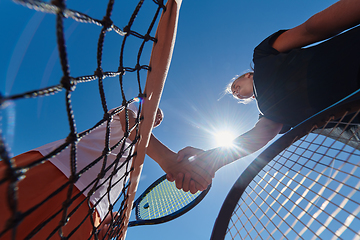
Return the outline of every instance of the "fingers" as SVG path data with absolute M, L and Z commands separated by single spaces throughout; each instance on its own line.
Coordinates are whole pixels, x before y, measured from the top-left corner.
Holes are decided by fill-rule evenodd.
M 175 184 L 178 189 L 182 189 L 183 185 L 184 174 L 183 173 L 179 173 L 176 177 Z
M 199 190 L 196 186 L 196 185 L 195 181 L 191 180 L 190 185 L 190 191 L 193 195 L 194 194 Z
M 99 230 L 98 234 L 98 238 L 102 240 L 102 239 L 106 239 L 109 235 L 109 229 L 112 224 L 113 221 L 117 221 L 116 220 L 119 216 L 118 212 L 116 211 L 108 214 L 107 215 L 103 221 L 98 227 Z M 115 226 L 111 226 L 113 227 L 112 230 L 115 231 L 119 227 Z
M 190 191 L 193 194 L 197 192 L 198 191 L 202 191 L 206 189 L 207 187 L 208 185 L 205 184 L 204 186 L 198 183 L 191 178 L 191 174 L 189 173 L 184 173 L 186 174 L 180 173 L 179 173 L 176 178 L 175 183 L 177 188 L 180 189 L 181 189 L 186 192 Z M 205 185 L 206 187 L 204 187 Z
M 202 168 L 197 165 L 195 165 L 192 170 L 192 179 L 197 183 L 196 188 L 201 191 L 205 190 L 212 181 L 213 176 L 209 174 L 206 170 Z
M 201 183 L 200 183 L 193 179 L 190 173 L 184 173 L 186 174 L 180 173 L 179 173 L 176 178 L 175 183 L 177 188 L 180 189 L 181 189 L 186 192 L 190 191 L 193 195 L 194 194 L 198 191 L 204 191 L 212 181 L 209 182 L 201 181 Z
M 212 181 L 213 175 L 209 174 L 203 167 L 196 164 L 192 164 L 191 167 L 184 171 L 177 174 L 175 180 L 175 184 L 178 189 L 182 189 L 186 192 L 189 191 L 192 193 L 197 191 L 201 191 L 205 190 Z M 170 178 L 170 181 L 174 179 L 173 177 L 168 177 L 168 181 Z M 168 175 L 172 176 L 171 174 Z
M 173 175 L 174 174 L 168 173 L 166 176 L 166 177 L 168 181 L 173 182 L 175 179 Z
M 185 173 L 184 182 L 183 180 L 183 184 L 182 188 L 183 186 L 183 191 L 188 192 L 190 189 L 190 183 L 191 177 L 190 173 Z
M 213 168 L 207 160 L 206 162 L 203 155 L 202 157 L 203 150 L 191 147 L 186 147 L 178 152 L 177 157 L 177 164 L 172 173 L 168 172 L 167 178 L 170 182 L 175 180 L 175 184 L 178 189 L 182 189 L 186 192 L 191 191 L 189 192 L 194 193 L 199 190 L 201 191 L 205 190 L 212 181 L 214 174 Z M 193 156 L 192 159 L 188 157 Z M 185 159 L 188 161 L 183 161 Z
M 106 225 L 110 224 L 112 221 L 114 217 L 114 219 L 116 218 L 118 213 L 117 212 L 113 212 L 111 215 L 111 213 L 107 214 L 103 221 L 100 225 L 99 228 L 101 228 Z
M 187 153 L 187 148 L 189 147 L 187 147 L 183 149 L 178 152 L 177 162 L 181 162 L 185 157 Z
M 184 160 L 184 159 L 188 160 L 187 159 L 199 153 L 203 152 L 203 150 L 191 147 L 187 146 L 189 147 L 186 147 L 178 152 L 177 162 L 180 162 Z
M 195 184 L 196 188 L 196 190 L 202 191 L 206 189 L 209 184 L 205 181 L 201 180 L 201 181 L 196 180 L 196 178 L 194 179 L 193 177 L 193 181 L 197 184 Z
M 101 240 L 105 239 L 106 236 L 109 228 L 110 224 L 105 224 L 100 230 L 98 234 L 98 238 Z
M 116 232 L 117 231 L 119 227 L 117 226 L 113 227 L 110 232 L 110 228 L 111 224 L 106 224 L 100 229 L 99 230 L 98 235 L 98 239 L 102 240 L 109 239 L 110 239 L 110 235 L 112 235 L 112 232 Z

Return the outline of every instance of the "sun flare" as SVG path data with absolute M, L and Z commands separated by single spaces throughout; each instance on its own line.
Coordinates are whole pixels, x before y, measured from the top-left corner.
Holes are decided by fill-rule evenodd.
M 230 132 L 228 131 L 220 131 L 215 134 L 216 145 L 219 147 L 229 147 L 233 146 L 233 141 L 235 136 Z

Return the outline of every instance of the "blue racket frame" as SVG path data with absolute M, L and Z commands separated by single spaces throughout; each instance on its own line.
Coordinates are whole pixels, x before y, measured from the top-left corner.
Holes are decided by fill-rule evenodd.
M 320 127 L 325 125 L 330 117 L 336 119 L 342 117 L 344 113 L 350 114 L 359 111 L 360 101 L 360 90 L 357 90 L 352 94 L 302 122 L 281 137 L 259 155 L 243 172 L 236 181 L 230 190 L 223 203 L 219 213 L 215 221 L 210 240 L 216 240 L 225 239 L 232 214 L 240 198 L 250 183 L 263 168 L 277 155 L 288 146 L 291 145 L 294 139 L 298 139 L 309 133 L 313 126 L 317 126 Z
M 168 181 L 166 178 L 166 174 L 165 174 L 149 186 L 134 203 L 133 208 L 134 209 L 135 207 L 135 214 L 136 220 L 134 221 L 129 222 L 128 227 L 138 226 L 143 225 L 152 225 L 164 223 L 172 220 L 181 216 L 189 211 L 197 205 L 206 195 L 209 191 L 211 187 L 211 184 L 194 199 L 192 201 L 182 208 L 170 214 L 163 217 L 152 219 L 148 219 L 144 220 L 139 217 L 140 208 L 139 204 L 143 198 L 144 199 L 157 185 L 164 181 Z

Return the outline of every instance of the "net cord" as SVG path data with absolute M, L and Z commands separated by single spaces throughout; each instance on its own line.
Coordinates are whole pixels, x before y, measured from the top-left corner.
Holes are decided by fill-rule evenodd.
M 133 170 L 130 176 L 130 185 L 128 189 L 127 208 L 124 212 L 124 234 L 123 239 L 125 239 L 127 227 L 131 213 L 133 204 L 141 173 L 143 165 L 143 163 L 151 133 L 151 131 L 155 118 L 156 111 L 159 103 L 170 64 L 174 47 L 177 29 L 179 13 L 182 0 L 169 0 L 166 5 L 166 9 L 160 19 L 155 37 L 157 41 L 154 45 L 152 50 L 150 62 L 151 71 L 149 71 L 144 91 L 144 99 L 142 115 L 143 120 L 140 124 L 141 139 L 139 140 L 135 150 L 137 154 L 134 158 L 132 165 Z

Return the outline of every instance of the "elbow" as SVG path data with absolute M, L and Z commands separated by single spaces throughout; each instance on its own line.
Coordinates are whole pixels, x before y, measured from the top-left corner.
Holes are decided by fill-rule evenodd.
M 263 119 L 259 125 L 260 125 L 257 132 L 257 136 L 261 139 L 261 147 L 263 147 L 274 138 L 276 137 L 276 136 L 281 130 L 283 126 L 283 124 L 282 123 L 278 123 L 268 119 L 264 118 Z
M 275 124 L 271 124 L 273 125 L 271 126 L 269 131 L 271 135 L 271 139 L 269 141 L 274 138 L 277 134 L 279 134 L 282 128 L 283 128 L 283 124 L 281 123 L 273 123 Z

